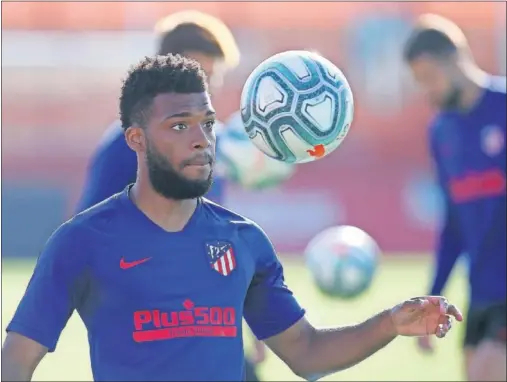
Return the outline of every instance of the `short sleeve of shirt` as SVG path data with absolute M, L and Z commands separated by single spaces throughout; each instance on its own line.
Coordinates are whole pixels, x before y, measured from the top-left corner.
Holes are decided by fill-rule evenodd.
M 291 291 L 285 284 L 283 267 L 278 259 L 272 244 L 260 227 L 253 225 L 243 231 L 244 237 L 256 255 L 256 271 L 248 291 L 244 306 L 244 318 L 258 339 L 262 340 L 278 334 L 289 328 L 302 318 L 305 312 L 296 300 Z
M 80 243 L 79 228 L 68 222 L 63 225 L 53 233 L 39 257 L 33 274 L 12 320 L 7 327 L 7 332 L 15 332 L 33 340 L 48 348 L 50 352 L 54 351 L 60 335 L 67 322 L 77 305 L 83 289 L 83 283 L 85 271 L 85 262 L 84 257 L 80 250 L 84 244 L 82 238 Z

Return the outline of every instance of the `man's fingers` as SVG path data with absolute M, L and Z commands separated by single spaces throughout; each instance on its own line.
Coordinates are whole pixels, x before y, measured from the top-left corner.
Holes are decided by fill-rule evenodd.
M 437 327 L 435 334 L 438 338 L 442 338 L 451 330 L 452 326 L 452 318 L 449 314 L 445 316 L 440 318 L 439 320 L 439 324 Z
M 418 298 L 413 298 L 409 300 L 404 305 L 412 308 L 420 308 L 426 306 L 429 302 L 426 298 L 422 297 L 416 297 Z
M 443 317 L 452 317 L 459 321 L 463 321 L 463 316 L 460 310 L 454 305 L 449 303 L 445 297 L 439 296 L 425 296 L 413 298 L 406 302 L 405 306 L 409 307 L 412 312 L 423 311 L 427 305 L 431 305 L 435 307 L 438 307 L 440 315 Z
M 441 299 L 445 299 L 445 297 L 439 296 L 424 296 L 426 297 L 422 297 L 427 300 L 434 305 L 439 305 L 441 300 Z
M 433 305 L 440 307 L 440 313 L 442 314 L 446 314 L 447 310 L 449 304 L 446 298 L 441 296 L 428 296 L 427 295 L 426 300 Z
M 450 304 L 447 309 L 447 314 L 452 316 L 457 319 L 455 320 L 461 321 L 463 320 L 463 316 L 459 309 L 455 306 L 451 304 Z
M 439 325 L 442 325 L 444 329 L 448 330 L 447 331 L 451 329 L 452 325 L 452 316 L 448 315 L 444 316 L 441 316 L 438 321 Z
M 444 297 L 440 296 L 426 296 L 426 300 L 433 305 L 440 307 L 440 313 L 443 315 L 448 314 L 454 317 L 459 321 L 463 321 L 463 316 L 459 309 L 453 304 L 449 304 L 448 300 Z
M 444 325 L 439 325 L 437 329 L 435 334 L 437 337 L 438 338 L 444 338 L 447 333 L 447 332 L 444 327 Z

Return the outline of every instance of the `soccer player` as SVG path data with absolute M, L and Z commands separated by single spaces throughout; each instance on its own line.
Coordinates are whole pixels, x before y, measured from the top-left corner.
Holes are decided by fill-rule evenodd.
M 506 171 L 505 143 L 506 125 L 506 77 L 494 77 L 483 72 L 475 62 L 463 32 L 451 21 L 435 15 L 424 15 L 405 44 L 404 59 L 409 65 L 417 82 L 427 94 L 432 103 L 440 109 L 429 130 L 430 148 L 436 167 L 437 177 L 445 196 L 446 212 L 436 252 L 435 272 L 430 294 L 440 294 L 457 259 L 463 253 L 467 254 L 469 271 L 470 301 L 464 344 L 468 380 L 477 381 L 506 380 L 506 203 L 505 175 Z M 424 350 L 432 350 L 429 338 L 420 337 L 419 344 Z
M 180 54 L 197 60 L 205 72 L 213 89 L 217 90 L 222 86 L 225 73 L 236 66 L 239 62 L 240 54 L 235 40 L 229 28 L 220 20 L 210 15 L 195 11 L 182 11 L 170 15 L 160 20 L 155 26 L 155 30 L 159 37 L 159 44 L 157 53 L 161 55 L 171 54 Z M 113 123 L 105 133 L 90 162 L 82 194 L 77 206 L 76 212 L 80 212 L 123 190 L 127 185 L 132 183 L 136 180 L 137 161 L 135 152 L 127 146 L 120 120 Z M 247 357 L 247 381 L 259 381 L 256 371 L 257 364 L 264 360 L 265 354 L 263 344 L 256 341 L 254 345 L 253 363 Z M 225 184 L 223 177 L 215 174 L 213 183 L 206 197 L 215 202 L 222 203 L 224 198 Z
M 120 113 L 127 144 L 137 155 L 137 177 L 134 185 L 77 215 L 54 231 L 39 258 L 33 276 L 10 324 L 2 352 L 2 380 L 29 380 L 44 354 L 55 350 L 59 337 L 73 311 L 77 310 L 88 332 L 94 380 L 167 381 L 171 380 L 236 381 L 244 379 L 244 357 L 242 335 L 242 315 L 259 340 L 263 340 L 298 375 L 310 380 L 354 365 L 388 344 L 397 336 L 435 335 L 443 338 L 451 327 L 452 318 L 462 321 L 461 313 L 443 297 L 421 297 L 408 300 L 357 325 L 331 329 L 316 329 L 305 319 L 305 312 L 284 282 L 283 269 L 268 238 L 257 224 L 203 198 L 211 184 L 215 149 L 215 113 L 209 96 L 206 76 L 196 61 L 177 55 L 145 57 L 130 70 L 123 84 L 120 99 Z

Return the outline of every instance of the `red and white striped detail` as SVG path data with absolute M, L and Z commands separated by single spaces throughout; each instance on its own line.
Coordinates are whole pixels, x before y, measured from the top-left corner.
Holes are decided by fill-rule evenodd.
M 232 248 L 229 249 L 229 250 L 214 263 L 212 264 L 212 268 L 216 271 L 224 276 L 228 276 L 235 268 L 236 267 L 236 263 L 234 255 Z

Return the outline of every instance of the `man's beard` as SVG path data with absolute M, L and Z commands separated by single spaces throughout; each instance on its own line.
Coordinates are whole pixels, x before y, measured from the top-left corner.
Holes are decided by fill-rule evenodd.
M 207 179 L 203 180 L 191 180 L 182 175 L 154 148 L 148 144 L 146 154 L 146 158 L 149 178 L 152 186 L 157 193 L 169 199 L 177 200 L 192 199 L 200 197 L 206 194 L 210 188 L 213 180 L 212 173 L 212 168 Z

